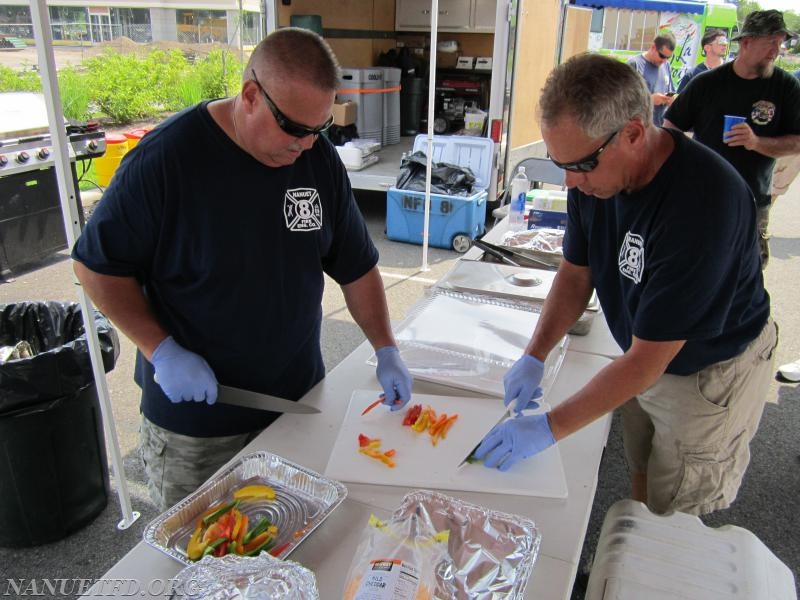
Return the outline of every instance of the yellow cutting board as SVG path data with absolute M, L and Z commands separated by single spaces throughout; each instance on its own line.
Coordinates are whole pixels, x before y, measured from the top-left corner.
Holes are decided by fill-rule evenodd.
M 415 394 L 405 409 L 393 413 L 381 404 L 362 417 L 361 412 L 379 396 L 378 390 L 354 390 L 347 411 L 324 473 L 328 477 L 346 482 L 471 491 L 558 498 L 567 498 L 567 487 L 558 445 L 515 465 L 507 473 L 487 468 L 480 464 L 469 464 L 459 467 L 463 460 L 506 412 L 501 398 L 476 398 Z M 413 404 L 430 405 L 437 413 L 458 414 L 458 419 L 449 430 L 447 437 L 433 446 L 427 432 L 417 433 L 402 424 L 406 410 Z M 395 449 L 396 468 L 389 468 L 377 460 L 359 453 L 358 434 L 382 440 L 381 450 Z M 547 405 L 543 405 L 538 411 L 547 411 Z

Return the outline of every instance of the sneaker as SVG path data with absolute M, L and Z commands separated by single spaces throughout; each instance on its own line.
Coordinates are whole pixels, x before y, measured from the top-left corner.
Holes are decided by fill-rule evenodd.
M 778 368 L 778 373 L 785 381 L 792 382 L 800 382 L 800 360 L 794 362 L 782 365 Z

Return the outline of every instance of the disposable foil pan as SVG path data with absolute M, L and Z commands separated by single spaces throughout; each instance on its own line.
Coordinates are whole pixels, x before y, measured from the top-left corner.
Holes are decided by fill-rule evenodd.
M 462 501 L 439 493 L 425 490 L 415 490 L 405 496 L 392 518 L 402 519 L 414 514 L 430 522 L 436 531 L 449 530 L 448 549 L 452 563 L 448 568 L 437 570 L 437 589 L 448 589 L 448 597 L 458 600 L 476 600 L 521 599 L 539 552 L 541 536 L 532 520 L 519 516 L 496 511 Z
M 314 573 L 295 562 L 279 560 L 263 552 L 259 557 L 247 557 L 227 555 L 220 558 L 206 557 L 201 561 L 185 567 L 175 578 L 175 586 L 171 600 L 272 600 L 278 598 L 285 600 L 319 600 L 319 594 Z
M 249 523 L 256 523 L 265 516 L 278 527 L 278 534 L 271 552 L 280 559 L 288 556 L 346 497 L 347 491 L 344 485 L 271 453 L 262 451 L 243 456 L 213 477 L 191 495 L 152 521 L 143 532 L 144 541 L 184 564 L 192 564 L 186 554 L 186 546 L 199 518 L 210 506 L 230 501 L 235 490 L 246 485 L 267 484 L 276 490 L 275 500 L 260 500 L 243 502 L 238 509 L 248 516 Z

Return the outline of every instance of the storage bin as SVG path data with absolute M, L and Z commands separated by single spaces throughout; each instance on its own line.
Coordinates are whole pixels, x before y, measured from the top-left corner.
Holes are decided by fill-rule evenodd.
M 108 186 L 122 159 L 129 149 L 128 140 L 125 135 L 117 134 L 105 134 L 106 146 L 106 150 L 104 155 L 95 159 L 95 166 L 97 178 L 97 183 L 102 187 Z
M 494 144 L 491 139 L 468 136 L 434 136 L 433 149 L 433 161 L 450 163 L 471 168 L 476 178 L 472 196 L 460 196 L 431 194 L 428 244 L 432 246 L 464 252 L 469 249 L 472 239 L 483 234 L 485 230 L 487 191 L 492 170 Z M 391 187 L 387 193 L 387 236 L 390 240 L 423 244 L 425 193 Z M 418 135 L 415 139 L 413 151 L 427 152 L 427 135 Z
M 342 81 L 336 95 L 339 102 L 350 100 L 358 105 L 356 124 L 358 136 L 363 139 L 373 139 L 381 143 L 383 136 L 384 108 L 384 89 L 383 68 L 377 68 L 342 68 Z
M 383 114 L 382 143 L 384 146 L 399 143 L 400 139 L 401 120 L 400 109 L 400 101 L 401 69 L 392 67 L 383 67 L 383 74 L 384 84 L 386 91 L 382 94 L 383 98 Z

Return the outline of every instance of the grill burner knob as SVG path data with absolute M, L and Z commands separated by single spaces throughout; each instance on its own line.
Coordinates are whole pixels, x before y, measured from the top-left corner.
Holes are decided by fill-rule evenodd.
M 0 167 L 3 167 L 7 165 L 8 161 L 7 157 L 4 155 L 0 155 Z
M 16 161 L 20 164 L 24 164 L 25 163 L 30 159 L 30 156 L 27 152 L 23 151 L 18 153 L 16 157 Z
M 50 155 L 50 150 L 47 148 L 42 148 L 37 151 L 36 155 L 40 160 L 44 160 L 48 158 Z
M 94 151 L 97 150 L 98 145 L 96 141 L 94 140 L 90 140 L 87 145 L 87 147 L 90 151 Z

